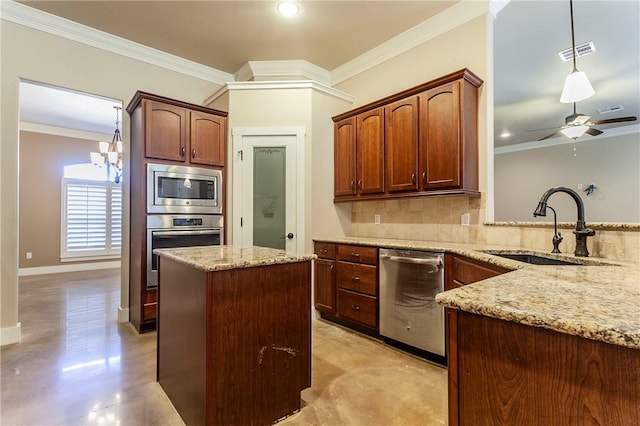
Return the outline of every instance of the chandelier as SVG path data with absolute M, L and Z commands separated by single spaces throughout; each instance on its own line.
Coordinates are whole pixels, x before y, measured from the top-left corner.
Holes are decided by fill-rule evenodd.
M 121 135 L 119 128 L 119 112 L 122 108 L 119 106 L 112 107 L 116 110 L 116 128 L 111 142 L 99 142 L 99 152 L 91 152 L 90 154 L 91 162 L 98 167 L 106 166 L 107 177 L 110 181 L 112 178 L 115 183 L 119 183 L 122 175 L 122 155 L 123 145 Z

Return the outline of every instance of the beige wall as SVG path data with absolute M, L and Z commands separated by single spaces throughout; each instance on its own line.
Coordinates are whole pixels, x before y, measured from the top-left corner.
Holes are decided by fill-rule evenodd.
M 640 223 L 640 134 L 636 133 L 602 139 L 591 139 L 588 135 L 573 143 L 496 155 L 495 160 L 495 221 L 537 221 L 531 216 L 542 194 L 548 189 L 555 186 L 563 186 L 571 188 L 580 194 L 584 204 L 587 223 L 596 222 Z M 557 194 L 550 197 L 549 204 L 556 210 L 559 221 L 567 222 L 576 220 L 576 204 L 567 194 Z M 579 183 L 584 189 L 593 182 L 598 188 L 589 197 L 578 188 Z M 544 221 L 553 220 L 553 214 L 550 210 L 547 217 L 538 219 Z
M 13 329 L 18 323 L 17 277 L 18 261 L 18 167 L 19 137 L 18 87 L 20 78 L 47 83 L 121 100 L 126 105 L 137 89 L 198 104 L 218 89 L 218 85 L 202 80 L 78 43 L 3 20 L 0 30 L 2 59 L 1 66 L 1 118 L 2 122 L 0 152 L 0 256 L 0 296 L 1 301 L 0 329 Z M 128 308 L 128 229 L 125 225 L 123 232 L 122 307 Z M 128 147 L 129 123 L 128 116 L 124 113 L 122 130 L 125 142 L 125 167 L 128 167 Z M 128 188 L 125 183 L 124 204 L 128 206 Z M 124 223 L 128 223 L 128 210 L 125 206 Z M 125 182 L 128 174 L 125 170 Z
M 62 198 L 62 180 L 64 166 L 88 162 L 88 152 L 96 151 L 98 142 L 68 137 L 21 131 L 20 135 L 19 200 L 19 268 L 28 268 L 61 265 L 60 259 Z M 26 252 L 32 252 L 32 259 L 26 259 Z

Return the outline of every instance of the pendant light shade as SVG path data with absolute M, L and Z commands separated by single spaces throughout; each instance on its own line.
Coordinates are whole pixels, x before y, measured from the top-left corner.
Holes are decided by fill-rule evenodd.
M 588 79 L 585 73 L 581 71 L 574 70 L 573 72 L 566 77 L 560 100 L 561 103 L 572 103 L 584 100 L 594 95 L 595 92 Z
M 588 79 L 585 73 L 577 70 L 576 59 L 577 54 L 575 46 L 574 24 L 573 15 L 573 5 L 572 0 L 570 0 L 571 31 L 573 55 L 573 72 L 566 77 L 562 93 L 560 99 L 560 103 L 573 103 L 584 100 L 594 95 L 595 92 Z
M 123 147 L 121 135 L 119 128 L 119 112 L 122 108 L 118 106 L 113 107 L 116 111 L 116 128 L 111 143 L 107 142 L 99 142 L 99 152 L 91 152 L 90 155 L 91 162 L 95 165 L 101 167 L 106 165 L 108 179 L 114 178 L 113 179 L 115 183 L 119 183 L 122 175 L 122 155 Z M 114 174 L 112 177 L 112 171 Z

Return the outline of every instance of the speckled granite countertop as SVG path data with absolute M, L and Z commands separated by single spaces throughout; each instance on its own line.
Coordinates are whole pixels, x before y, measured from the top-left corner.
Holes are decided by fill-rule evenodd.
M 483 245 L 367 238 L 317 238 L 313 241 L 365 245 L 392 248 L 441 251 L 462 255 L 513 270 L 508 273 L 463 287 L 438 294 L 435 301 L 444 306 L 482 315 L 538 327 L 640 350 L 640 264 L 609 261 L 595 258 L 579 258 L 569 255 L 552 255 L 535 251 Z M 484 252 L 489 250 L 540 254 L 544 256 L 583 262 L 585 266 L 557 266 L 533 265 L 492 255 Z
M 200 270 L 207 272 L 254 267 L 261 266 L 309 261 L 318 257 L 313 254 L 299 254 L 276 249 L 253 246 L 246 246 L 228 245 L 226 246 L 212 246 L 159 249 L 154 250 L 154 254 L 166 257 Z

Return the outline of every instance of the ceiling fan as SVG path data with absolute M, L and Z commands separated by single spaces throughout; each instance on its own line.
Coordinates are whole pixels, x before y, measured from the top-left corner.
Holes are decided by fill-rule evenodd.
M 590 121 L 591 117 L 581 113 L 576 113 L 576 104 L 574 101 L 573 106 L 573 113 L 565 118 L 565 125 L 559 128 L 559 130 L 538 140 L 539 141 L 562 135 L 574 139 L 576 139 L 586 133 L 592 136 L 596 136 L 604 132 L 592 127 L 593 126 L 598 125 L 633 121 L 637 120 L 637 117 L 631 116 L 609 119 Z M 540 131 L 544 129 L 536 129 Z

